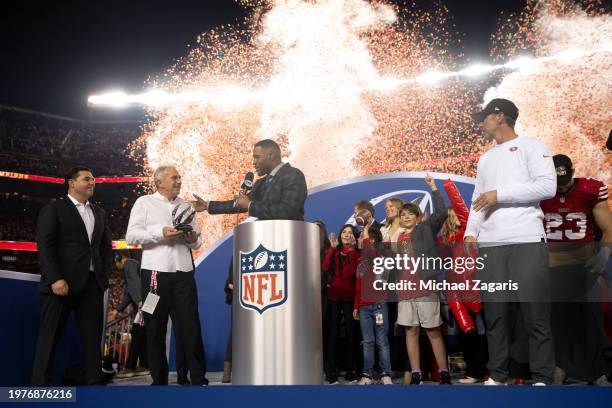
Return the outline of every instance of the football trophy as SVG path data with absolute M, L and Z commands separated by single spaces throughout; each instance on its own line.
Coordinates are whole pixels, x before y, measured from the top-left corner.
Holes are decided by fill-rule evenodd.
M 190 233 L 193 229 L 191 223 L 196 213 L 192 206 L 189 205 L 185 206 L 180 212 L 181 203 L 173 209 L 172 214 L 172 220 L 174 228 L 185 233 Z

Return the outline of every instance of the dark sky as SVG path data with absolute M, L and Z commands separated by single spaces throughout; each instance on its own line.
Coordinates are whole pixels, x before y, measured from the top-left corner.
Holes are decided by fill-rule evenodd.
M 118 87 L 132 93 L 140 91 L 146 78 L 160 73 L 178 58 L 186 54 L 187 45 L 192 43 L 197 35 L 212 28 L 242 19 L 246 10 L 234 0 L 203 0 L 188 2 L 181 1 L 105 0 L 39 1 L 22 0 L 15 2 L 3 2 L 0 19 L 0 103 L 52 113 L 83 117 L 86 110 L 86 98 L 90 94 Z M 518 11 L 524 6 L 524 0 L 479 1 L 447 0 L 442 3 L 447 5 L 459 31 L 465 34 L 465 52 L 467 56 L 482 57 L 488 55 L 489 37 L 496 26 L 497 18 L 501 11 Z M 430 4 L 429 0 L 418 3 Z

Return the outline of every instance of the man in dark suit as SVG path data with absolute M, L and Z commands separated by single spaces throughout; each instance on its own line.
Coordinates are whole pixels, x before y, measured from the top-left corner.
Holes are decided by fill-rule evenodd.
M 90 170 L 83 167 L 70 169 L 65 178 L 68 194 L 41 209 L 38 219 L 36 238 L 41 268 L 40 290 L 41 294 L 41 316 L 32 377 L 32 386 L 47 386 L 51 384 L 54 354 L 71 310 L 75 311 L 80 337 L 82 360 L 86 383 L 91 385 L 102 383 L 101 358 L 101 345 L 103 326 L 103 293 L 108 287 L 108 279 L 112 265 L 112 245 L 110 232 L 106 223 L 104 210 L 89 201 L 94 192 L 95 180 Z
M 307 189 L 305 177 L 301 171 L 287 163 L 281 162 L 281 150 L 277 143 L 268 139 L 255 143 L 253 151 L 253 164 L 259 176 L 264 176 L 255 183 L 251 192 L 247 194 L 241 192 L 235 200 L 221 201 L 206 201 L 194 194 L 196 200 L 191 203 L 198 212 L 207 211 L 211 214 L 226 214 L 248 212 L 248 214 L 261 220 L 275 220 L 279 219 L 294 220 L 304 220 L 304 205 L 307 195 Z

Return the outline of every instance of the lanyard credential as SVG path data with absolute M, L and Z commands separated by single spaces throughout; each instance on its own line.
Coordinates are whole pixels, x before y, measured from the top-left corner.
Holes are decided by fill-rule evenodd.
M 155 309 L 159 301 L 160 297 L 156 294 L 157 290 L 157 272 L 152 270 L 151 277 L 150 291 L 146 298 L 142 308 L 142 311 L 150 314 L 154 314 Z

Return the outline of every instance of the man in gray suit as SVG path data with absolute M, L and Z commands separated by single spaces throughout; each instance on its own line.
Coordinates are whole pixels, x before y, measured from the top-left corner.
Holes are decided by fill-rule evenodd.
M 248 214 L 261 220 L 276 220 L 280 219 L 293 220 L 304 220 L 304 205 L 307 195 L 307 189 L 305 177 L 301 171 L 287 163 L 281 162 L 281 150 L 277 143 L 269 139 L 265 139 L 255 144 L 253 151 L 253 164 L 258 175 L 262 177 L 255 183 L 250 193 L 241 192 L 235 200 L 219 201 L 206 201 L 194 194 L 196 200 L 191 203 L 198 212 L 207 211 L 211 214 L 226 214 L 248 212 Z

